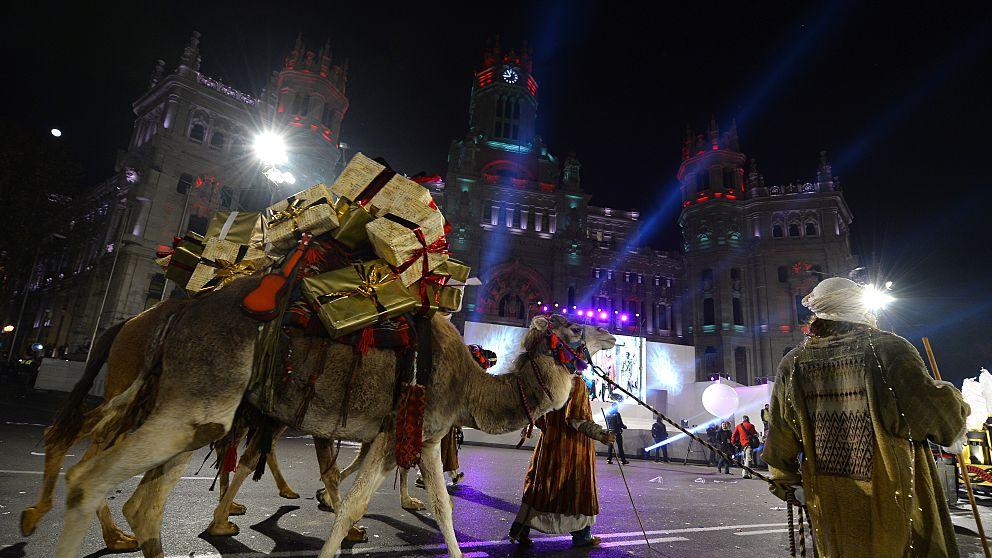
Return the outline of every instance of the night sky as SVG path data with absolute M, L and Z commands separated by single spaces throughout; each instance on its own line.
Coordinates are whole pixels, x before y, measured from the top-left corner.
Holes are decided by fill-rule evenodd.
M 132 117 L 129 104 L 145 90 L 150 72 L 159 57 L 173 70 L 192 30 L 201 31 L 202 72 L 245 91 L 256 94 L 300 33 L 316 48 L 329 36 L 336 58 L 350 58 L 348 96 L 352 105 L 343 123 L 342 139 L 363 152 L 384 156 L 400 171 L 445 173 L 448 144 L 466 133 L 470 84 L 487 38 L 500 34 L 504 48 L 528 40 L 533 47 L 540 102 L 539 133 L 559 157 L 574 150 L 583 165 L 583 185 L 598 205 L 641 210 L 652 246 L 674 249 L 680 244 L 676 204 L 669 203 L 686 124 L 700 131 L 713 115 L 723 127 L 736 116 L 743 152 L 757 159 L 768 184 L 813 180 L 820 150 L 827 150 L 854 214 L 854 251 L 868 264 L 874 258 L 884 279 L 893 280 L 897 301 L 889 325 L 919 346 L 920 335 L 930 335 L 945 377 L 959 379 L 992 364 L 992 286 L 987 268 L 992 256 L 986 222 L 992 174 L 989 136 L 992 124 L 992 13 L 980 3 L 954 4 L 953 13 L 942 13 L 935 4 L 891 3 L 867 7 L 851 2 L 774 6 L 769 3 L 659 3 L 656 12 L 630 3 L 458 3 L 457 7 L 417 8 L 420 2 L 372 9 L 370 2 L 243 2 L 121 3 L 121 7 L 95 8 L 93 3 L 54 4 L 18 3 L 1 39 L 5 59 L 2 116 L 42 135 L 55 126 L 92 183 L 111 173 L 117 150 L 126 146 Z

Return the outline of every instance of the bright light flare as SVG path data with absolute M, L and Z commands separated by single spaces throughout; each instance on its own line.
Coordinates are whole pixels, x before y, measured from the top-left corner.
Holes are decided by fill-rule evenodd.
M 3 327 L 2 330 L 3 333 L 10 333 L 14 331 L 15 327 L 12 325 L 8 324 Z
M 863 300 L 865 305 L 871 313 L 876 313 L 884 309 L 896 299 L 883 290 L 878 289 L 873 285 L 869 284 L 864 287 Z
M 288 162 L 288 157 L 286 143 L 283 137 L 271 131 L 263 132 L 256 136 L 253 144 L 253 148 L 258 159 L 264 163 L 271 165 L 282 164 Z
M 51 135 L 57 138 L 62 136 L 62 132 L 60 129 L 56 128 L 52 128 L 50 131 Z

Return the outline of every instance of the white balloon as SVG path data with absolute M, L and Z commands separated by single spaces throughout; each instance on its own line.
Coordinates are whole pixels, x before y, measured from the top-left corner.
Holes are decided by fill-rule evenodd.
M 706 388 L 703 392 L 701 397 L 703 406 L 710 414 L 722 418 L 730 417 L 737 409 L 740 402 L 739 397 L 735 390 L 729 385 L 720 383 L 714 383 Z

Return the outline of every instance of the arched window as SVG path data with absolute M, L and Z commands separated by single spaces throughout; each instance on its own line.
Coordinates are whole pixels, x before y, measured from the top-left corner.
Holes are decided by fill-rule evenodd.
M 782 225 L 778 224 L 774 224 L 776 225 L 773 225 L 773 237 L 776 238 L 782 238 L 784 235 L 784 231 Z
M 704 351 L 704 369 L 708 377 L 718 373 L 717 366 L 717 349 L 711 346 L 707 346 Z
M 215 132 L 211 135 L 210 144 L 211 148 L 219 149 L 223 148 L 226 142 L 226 138 L 224 134 L 220 132 Z
M 703 325 L 715 325 L 715 309 L 714 302 L 713 298 L 708 297 L 703 300 Z
M 777 271 L 778 280 L 780 283 L 784 283 L 788 282 L 788 266 L 778 266 Z
M 733 321 L 735 325 L 743 326 L 744 324 L 743 313 L 741 301 L 739 297 L 734 297 L 732 300 L 732 305 Z
M 807 222 L 805 225 L 805 236 L 818 236 L 818 230 L 817 225 L 813 222 Z
M 742 384 L 747 385 L 748 383 L 747 349 L 744 347 L 736 347 L 734 350 L 735 372 L 735 381 Z
M 702 284 L 702 289 L 704 292 L 712 290 L 713 286 L 713 277 L 714 277 L 712 269 L 704 269 L 701 274 Z
M 200 122 L 196 122 L 190 129 L 189 134 L 189 138 L 193 141 L 200 143 L 204 141 L 206 133 L 206 129 L 204 125 Z
M 501 317 L 512 317 L 520 319 L 525 319 L 525 313 L 523 302 L 517 294 L 507 294 L 502 297 L 498 304 L 498 315 Z
M 790 237 L 800 237 L 800 228 L 798 224 L 793 223 L 788 226 L 788 232 Z

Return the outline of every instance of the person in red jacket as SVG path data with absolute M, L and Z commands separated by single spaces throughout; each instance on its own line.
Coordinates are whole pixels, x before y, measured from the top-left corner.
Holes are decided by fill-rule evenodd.
M 747 415 L 743 415 L 742 423 L 735 428 L 731 441 L 734 445 L 743 448 L 743 464 L 750 468 L 754 466 L 754 448 L 761 444 L 755 427 L 751 424 Z M 743 469 L 743 478 L 749 479 L 753 478 L 747 469 Z

